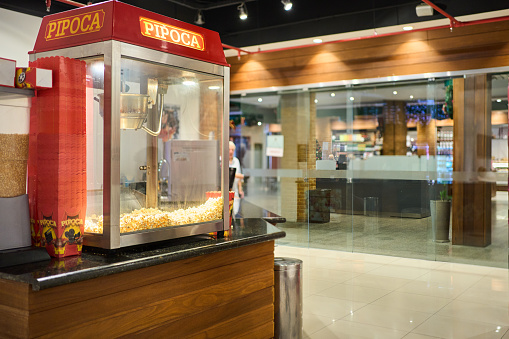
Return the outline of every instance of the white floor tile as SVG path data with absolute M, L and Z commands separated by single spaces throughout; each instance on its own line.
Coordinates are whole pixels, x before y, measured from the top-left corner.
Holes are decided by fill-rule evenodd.
M 335 270 L 323 268 L 311 268 L 307 271 L 309 278 L 314 279 L 333 281 L 339 283 L 344 282 L 356 277 L 362 273 Z
M 445 263 L 441 262 L 424 260 L 405 258 L 399 258 L 393 262 L 392 263 L 392 264 L 401 266 L 405 266 L 421 268 L 430 269 L 435 269 L 443 265 Z
M 391 264 L 387 264 L 377 268 L 369 272 L 371 274 L 391 277 L 407 279 L 415 279 L 422 276 L 431 271 L 428 269 L 403 266 Z
M 279 244 L 274 251 L 277 256 L 303 259 L 303 312 L 304 338 L 394 338 L 417 339 L 450 338 L 498 338 L 509 339 L 509 270 L 471 265 L 448 263 L 357 253 L 283 246 Z
M 503 284 L 495 283 L 492 287 L 492 289 L 475 287 L 468 288 L 464 293 L 457 297 L 457 300 L 479 303 L 488 305 L 493 306 L 503 307 L 508 305 L 509 297 L 509 290 L 507 290 L 507 285 Z
M 490 273 L 494 269 L 491 267 L 475 265 L 472 265 L 456 263 L 443 263 L 436 269 L 445 271 L 462 273 L 473 274 L 485 275 Z
M 452 286 L 448 283 L 444 283 L 414 280 L 397 289 L 397 291 L 402 292 L 424 295 L 436 297 L 449 299 L 453 299 L 457 297 L 467 290 L 470 284 L 463 286 L 459 286 L 458 287 L 459 283 L 457 283 Z
M 309 314 L 305 313 L 307 314 L 303 314 L 303 334 L 308 336 L 333 323 L 333 318 L 329 317 L 321 316 L 313 314 Z
M 366 305 L 367 304 L 353 301 L 336 299 L 322 296 L 312 295 L 303 299 L 303 312 L 306 313 L 314 314 L 328 317 L 332 317 L 334 319 L 340 319 L 350 314 L 354 311 Z
M 414 333 L 409 333 L 402 339 L 439 339 L 441 338 L 437 337 L 425 335 Z
M 481 280 L 483 277 L 482 275 L 472 274 L 453 272 L 434 270 L 431 271 L 415 279 L 420 281 L 435 282 L 446 284 L 450 286 L 466 287 L 470 287 Z
M 303 284 L 303 296 L 306 297 L 321 292 L 330 288 L 338 284 L 337 282 L 330 281 L 324 280 L 308 279 L 304 279 Z
M 429 313 L 435 313 L 452 301 L 447 299 L 415 294 L 398 292 L 393 292 L 386 295 L 371 304 L 383 307 L 387 309 L 403 309 L 422 312 Z
M 499 277 L 489 275 L 484 277 L 476 283 L 471 287 L 472 289 L 485 290 L 497 291 L 500 292 L 509 291 L 509 281 L 507 278 Z
M 313 268 L 321 268 L 337 270 L 353 272 L 360 273 L 365 273 L 375 269 L 381 266 L 380 264 L 370 263 L 366 263 L 362 261 L 355 261 L 347 260 L 339 258 L 325 258 L 313 257 L 305 264 L 309 264 Z
M 484 339 L 501 338 L 508 328 L 492 324 L 469 320 L 437 315 L 434 315 L 411 332 L 421 334 L 443 338 L 449 338 L 453 339 L 460 338 L 480 338 Z
M 508 307 L 499 307 L 490 305 L 454 300 L 438 312 L 437 315 L 457 318 L 464 320 L 469 320 L 483 322 L 496 325 L 497 326 L 509 326 L 509 311 Z
M 387 309 L 387 307 L 370 304 L 354 312 L 348 316 L 342 319 L 352 321 L 358 323 L 366 324 L 403 331 L 410 331 L 422 323 L 432 315 L 431 313 L 427 313 L 402 309 L 391 308 Z
M 368 287 L 385 289 L 390 290 L 394 290 L 403 286 L 413 281 L 414 280 L 399 278 L 389 277 L 377 275 L 368 273 L 362 274 L 356 276 L 351 279 L 344 281 L 345 284 L 350 284 L 360 286 Z
M 370 303 L 390 293 L 392 291 L 383 289 L 367 287 L 345 284 L 336 284 L 330 288 L 323 290 L 316 294 L 323 296 L 329 297 L 337 299 L 350 300 L 365 303 Z
M 310 338 L 323 339 L 345 338 L 360 339 L 364 338 L 369 339 L 399 339 L 405 337 L 406 332 L 397 330 L 363 324 L 360 324 L 348 321 L 337 321 L 332 324 L 311 335 Z

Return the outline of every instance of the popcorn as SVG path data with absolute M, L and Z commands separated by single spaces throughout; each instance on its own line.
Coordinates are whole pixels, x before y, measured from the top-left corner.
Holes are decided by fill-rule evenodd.
M 180 209 L 170 212 L 162 211 L 155 208 L 144 208 L 132 211 L 131 213 L 125 213 L 120 216 L 120 233 L 128 233 L 143 230 L 183 225 L 210 221 L 222 219 L 223 211 L 223 200 L 221 196 L 217 198 L 210 198 L 203 204 L 198 206 L 185 209 Z M 85 220 L 85 233 L 103 233 L 103 216 L 97 216 L 93 215 Z

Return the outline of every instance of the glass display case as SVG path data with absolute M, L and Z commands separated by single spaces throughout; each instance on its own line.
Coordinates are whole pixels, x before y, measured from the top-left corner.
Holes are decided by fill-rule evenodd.
M 229 72 L 218 36 L 210 38 L 211 31 L 183 23 L 115 1 L 104 3 L 106 15 L 104 19 L 105 26 L 109 16 L 122 16 L 124 25 L 130 26 L 129 18 L 140 21 L 133 43 L 125 42 L 128 37 L 117 40 L 114 26 L 113 33 L 106 33 L 110 40 L 100 42 L 86 41 L 75 46 L 39 52 L 36 47 L 31 59 L 49 56 L 63 56 L 84 60 L 87 65 L 87 206 L 84 244 L 109 249 L 224 230 L 229 229 L 229 210 L 227 166 L 223 166 L 221 159 L 228 159 L 228 112 Z M 196 50 L 171 41 L 165 42 L 145 36 L 150 15 L 150 22 L 173 27 L 172 32 L 180 28 L 180 43 L 195 36 L 201 37 L 200 43 L 208 54 L 201 57 Z M 220 50 L 223 58 L 216 58 L 210 56 L 211 50 Z M 97 12 L 100 5 L 90 6 L 89 12 Z M 118 27 L 118 31 L 124 32 L 125 27 Z M 87 10 L 83 8 L 71 12 Z

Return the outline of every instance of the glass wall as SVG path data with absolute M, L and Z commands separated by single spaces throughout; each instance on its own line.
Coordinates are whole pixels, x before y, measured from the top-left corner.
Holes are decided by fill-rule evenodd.
M 477 264 L 487 266 L 508 267 L 507 197 L 507 74 L 475 74 L 453 77 L 357 84 L 353 82 L 345 86 L 308 88 L 296 91 L 231 95 L 231 137 L 237 144 L 237 153 L 247 178 L 245 202 L 259 206 L 287 218 L 287 223 L 277 225 L 288 234 L 278 242 L 287 245 Z

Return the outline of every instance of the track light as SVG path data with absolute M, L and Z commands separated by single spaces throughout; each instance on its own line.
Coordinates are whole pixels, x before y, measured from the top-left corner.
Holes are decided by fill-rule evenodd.
M 248 16 L 247 11 L 247 7 L 246 9 L 245 3 L 241 3 L 238 7 L 239 13 L 239 18 L 242 20 L 246 20 Z
M 291 9 L 293 5 L 291 1 L 292 0 L 281 0 L 281 1 L 283 5 L 285 10 L 287 11 L 291 10 Z
M 203 18 L 203 16 L 201 10 L 199 10 L 197 14 L 196 20 L 193 22 L 198 25 L 203 25 L 205 22 Z

